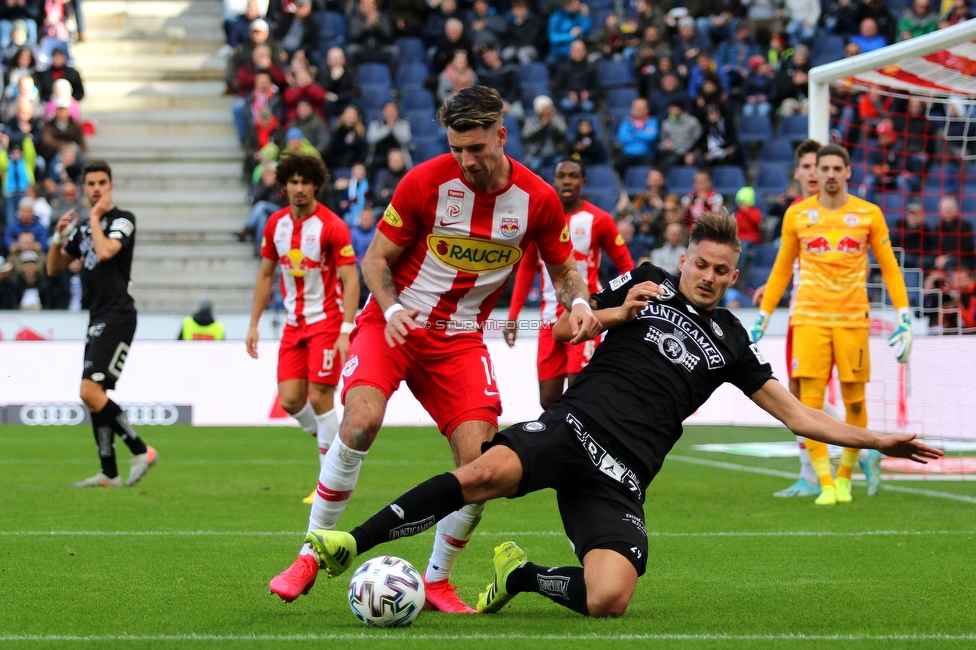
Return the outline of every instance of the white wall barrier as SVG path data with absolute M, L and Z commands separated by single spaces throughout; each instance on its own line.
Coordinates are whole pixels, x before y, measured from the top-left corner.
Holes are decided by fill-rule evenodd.
M 271 417 L 276 396 L 277 341 L 261 340 L 258 361 L 247 356 L 242 342 L 136 342 L 132 347 L 114 398 L 119 403 L 192 405 L 192 423 L 207 426 L 231 425 L 248 426 L 291 424 L 289 417 Z M 976 396 L 972 390 L 976 373 L 976 341 L 967 337 L 917 337 L 909 370 L 903 374 L 904 390 L 899 385 L 900 370 L 883 338 L 871 338 L 871 349 L 874 380 L 868 385 L 868 406 L 871 428 L 887 431 L 908 430 L 935 437 L 976 438 Z M 83 342 L 21 342 L 5 341 L 0 344 L 0 405 L 77 403 L 82 364 Z M 533 419 L 540 413 L 535 364 L 536 340 L 520 340 L 515 348 L 509 348 L 499 339 L 487 340 L 503 401 L 503 424 Z M 692 424 L 720 424 L 774 426 L 776 422 L 733 387 L 725 384 L 687 423 Z M 430 418 L 403 385 L 390 403 L 385 422 L 390 425 L 432 425 Z M 778 377 L 785 381 L 784 339 L 766 336 L 759 345 Z M 899 426 L 899 393 L 904 393 L 903 405 L 905 426 Z

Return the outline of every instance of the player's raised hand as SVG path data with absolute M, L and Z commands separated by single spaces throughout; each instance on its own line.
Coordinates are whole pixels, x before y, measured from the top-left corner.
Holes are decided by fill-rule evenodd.
M 921 464 L 927 464 L 927 460 L 935 460 L 943 457 L 943 451 L 927 445 L 917 440 L 915 434 L 882 435 L 882 440 L 877 447 L 878 451 L 888 456 L 906 458 Z
M 92 207 L 90 214 L 90 219 L 94 220 L 98 220 L 101 216 L 110 211 L 113 205 L 112 194 L 111 189 L 106 189 Z
M 619 308 L 620 318 L 622 322 L 629 322 L 635 319 L 637 315 L 648 303 L 651 299 L 662 294 L 660 287 L 655 283 L 649 281 L 645 281 L 635 285 L 629 289 L 623 304 Z
M 257 359 L 258 357 L 257 345 L 259 338 L 258 329 L 254 326 L 249 328 L 245 341 L 247 351 L 250 357 Z
M 749 332 L 750 339 L 753 344 L 758 343 L 764 334 L 769 322 L 770 314 L 760 311 L 759 316 L 756 321 L 750 329 Z
M 910 313 L 908 308 L 898 309 L 898 326 L 894 332 L 888 340 L 889 346 L 894 347 L 897 361 L 900 363 L 906 363 L 912 349 L 913 337 L 912 327 Z
M 603 329 L 602 323 L 595 315 L 588 303 L 578 298 L 574 303 L 570 315 L 570 320 L 572 327 L 572 331 L 574 335 L 569 343 L 575 344 L 592 339 L 599 335 Z
M 518 325 L 516 320 L 507 320 L 503 332 L 504 339 L 509 348 L 514 347 L 517 336 Z
M 755 289 L 752 295 L 752 306 L 758 306 L 761 302 L 764 296 L 766 288 L 766 284 L 764 284 L 759 287 Z
M 391 348 L 396 346 L 397 344 L 402 345 L 406 343 L 406 339 L 409 335 L 411 331 L 418 328 L 414 320 L 420 313 L 419 309 L 400 309 L 390 315 L 384 332 L 386 341 Z

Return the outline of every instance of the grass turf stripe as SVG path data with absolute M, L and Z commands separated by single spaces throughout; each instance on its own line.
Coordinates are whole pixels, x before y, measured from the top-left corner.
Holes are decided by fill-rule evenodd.
M 917 633 L 865 634 L 711 634 L 707 633 L 693 634 L 546 634 L 542 635 L 511 633 L 434 634 L 424 633 L 413 634 L 405 630 L 395 630 L 388 633 L 377 631 L 368 633 L 324 634 L 246 634 L 242 635 L 200 634 L 112 635 L 0 635 L 0 642 L 99 642 L 122 641 L 144 642 L 151 641 L 220 641 L 233 642 L 256 641 L 388 641 L 402 642 L 406 640 L 473 640 L 609 640 L 682 641 L 867 641 L 976 641 L 976 634 Z
M 961 536 L 976 535 L 976 530 L 962 530 L 958 531 L 944 530 L 922 531 L 898 530 L 875 530 L 871 531 L 714 531 L 692 532 L 664 532 L 648 531 L 648 537 L 672 538 L 721 537 L 861 537 L 884 536 Z M 295 537 L 304 536 L 305 532 L 281 531 L 199 531 L 0 531 L 0 537 L 95 536 L 111 537 L 116 536 L 150 537 L 161 536 L 218 536 L 257 537 L 286 536 Z M 502 537 L 557 536 L 566 536 L 563 531 L 476 531 L 474 535 L 483 537 L 492 536 Z

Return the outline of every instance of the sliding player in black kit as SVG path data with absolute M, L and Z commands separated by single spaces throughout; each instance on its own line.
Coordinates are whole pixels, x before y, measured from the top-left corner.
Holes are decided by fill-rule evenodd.
M 591 306 L 609 334 L 569 390 L 536 420 L 499 431 L 478 460 L 418 485 L 351 532 L 313 531 L 306 536 L 319 555 L 320 564 L 332 577 L 348 569 L 354 557 L 381 543 L 422 532 L 463 505 L 500 497 L 516 498 L 543 488 L 555 489 L 564 528 L 583 567 L 546 567 L 532 564 L 512 541 L 495 548 L 495 578 L 478 600 L 478 612 L 498 612 L 517 592 L 535 592 L 587 616 L 618 616 L 623 614 L 645 569 L 648 544 L 643 512 L 644 492 L 682 432 L 682 423 L 724 382 L 732 383 L 795 433 L 833 444 L 874 449 L 922 463 L 943 453 L 916 441 L 912 435 L 883 435 L 849 426 L 801 404 L 772 376 L 771 369 L 738 320 L 728 311 L 717 306 L 738 275 L 736 267 L 740 250 L 734 218 L 707 213 L 696 222 L 677 278 L 648 263 L 613 280 L 607 289 L 591 297 Z M 554 327 L 554 338 L 567 341 L 575 337 L 566 315 Z
M 146 445 L 133 428 L 119 405 L 108 397 L 106 391 L 114 388 L 123 368 L 136 328 L 137 313 L 129 288 L 136 227 L 134 215 L 115 206 L 112 199 L 113 184 L 110 165 L 102 161 L 91 161 L 83 168 L 83 189 L 92 207 L 87 223 L 79 223 L 71 210 L 59 220 L 47 259 L 48 275 L 59 276 L 72 260 L 81 258 L 82 307 L 90 312 L 80 394 L 90 413 L 102 471 L 87 479 L 74 483 L 74 487 L 120 487 L 122 483 L 117 467 L 113 436 L 120 436 L 132 453 L 130 472 L 124 485 L 134 486 L 158 460 L 156 449 Z

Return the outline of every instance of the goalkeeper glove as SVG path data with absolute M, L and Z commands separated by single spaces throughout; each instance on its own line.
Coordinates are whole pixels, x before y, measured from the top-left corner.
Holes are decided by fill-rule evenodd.
M 769 321 L 770 314 L 769 314 L 760 310 L 758 319 L 749 331 L 750 338 L 752 343 L 758 343 L 764 333 Z
M 896 358 L 899 363 L 906 363 L 911 351 L 913 340 L 912 326 L 909 309 L 903 308 L 898 310 L 898 326 L 894 332 L 888 340 L 888 345 L 895 348 Z

